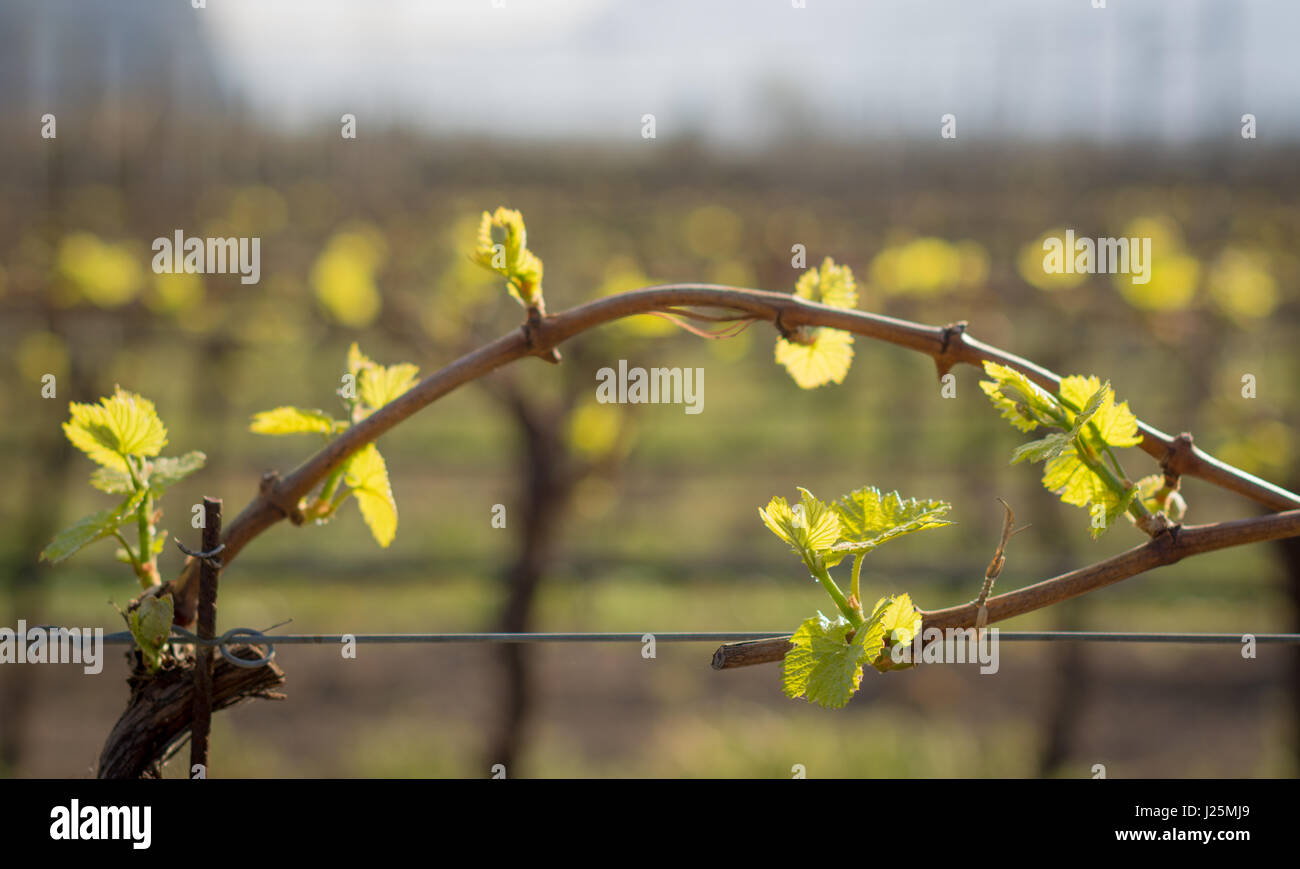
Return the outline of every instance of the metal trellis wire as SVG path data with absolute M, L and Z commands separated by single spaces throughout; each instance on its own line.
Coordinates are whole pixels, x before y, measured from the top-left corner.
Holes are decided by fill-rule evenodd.
M 207 641 L 182 628 L 173 628 L 171 643 L 217 647 L 224 658 L 233 665 L 248 668 L 262 667 L 275 658 L 275 645 L 337 645 L 347 641 L 363 644 L 611 643 L 641 643 L 651 637 L 656 642 L 729 642 L 772 639 L 790 636 L 788 631 L 746 632 L 643 632 L 449 633 L 306 634 L 274 635 L 248 628 L 234 628 Z M 1187 644 L 1241 644 L 1248 636 L 1259 644 L 1300 644 L 1300 633 L 1214 633 L 1068 631 L 998 631 L 998 640 L 1014 642 L 1072 642 Z M 227 644 L 241 643 L 268 647 L 266 654 L 256 659 L 239 658 L 228 652 Z M 135 641 L 128 631 L 104 635 L 104 644 L 130 645 Z

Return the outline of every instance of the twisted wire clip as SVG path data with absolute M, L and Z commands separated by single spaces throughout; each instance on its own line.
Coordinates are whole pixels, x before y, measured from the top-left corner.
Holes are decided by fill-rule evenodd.
M 209 640 L 202 639 L 195 634 L 183 628 L 172 626 L 172 639 L 182 639 L 192 644 L 216 647 L 224 659 L 234 666 L 249 669 L 256 669 L 270 664 L 275 659 L 275 648 L 269 637 L 261 631 L 248 628 L 232 628 L 220 636 Z M 238 640 L 250 641 L 250 645 L 265 645 L 268 649 L 264 656 L 254 659 L 241 658 L 234 655 L 227 649 L 227 645 Z
M 196 551 L 189 548 L 177 538 L 173 537 L 173 541 L 184 554 L 196 559 L 207 563 L 219 571 L 224 566 L 222 561 L 215 557 L 224 551 L 226 545 L 222 543 L 210 550 L 206 551 Z

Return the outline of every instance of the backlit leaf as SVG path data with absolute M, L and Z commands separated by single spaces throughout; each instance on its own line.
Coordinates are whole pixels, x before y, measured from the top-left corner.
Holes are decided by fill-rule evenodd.
M 849 370 L 853 357 L 851 332 L 822 327 L 801 327 L 797 340 L 778 337 L 775 352 L 775 360 L 785 367 L 800 388 L 809 389 L 829 383 L 841 383 Z M 840 308 L 854 308 L 857 304 L 857 287 L 851 269 L 837 264 L 828 256 L 819 268 L 806 271 L 796 283 L 795 296 Z
M 1095 500 L 1099 500 L 1104 497 L 1106 487 L 1102 481 L 1095 476 L 1081 460 L 1073 445 L 1059 455 L 1048 460 L 1044 470 L 1043 481 L 1044 487 L 1056 494 L 1064 503 L 1084 507 Z
M 1115 447 L 1126 447 L 1140 444 L 1142 437 L 1138 430 L 1136 417 L 1129 408 L 1127 402 L 1116 404 L 1114 395 L 1109 383 L 1103 385 L 1097 377 L 1075 376 L 1062 378 L 1059 395 L 1080 407 L 1086 406 L 1101 390 L 1101 401 L 1090 421 L 1096 428 L 1105 443 Z
M 1011 424 L 1023 432 L 1031 431 L 1040 425 L 1049 424 L 1052 414 L 1057 408 L 1056 398 L 1039 386 L 1018 370 L 989 361 L 984 361 L 984 371 L 993 380 L 980 382 L 980 387 Z
M 361 370 L 358 379 L 358 395 L 363 404 L 372 409 L 379 409 L 409 390 L 415 384 L 419 366 L 407 362 L 392 366 L 372 365 Z
M 1026 443 L 1016 448 L 1013 452 L 1010 463 L 1015 464 L 1025 461 L 1035 463 L 1057 457 L 1073 446 L 1073 439 L 1069 433 L 1055 432 L 1037 440 Z
M 872 662 L 873 666 L 881 672 L 913 667 L 914 663 L 895 663 L 889 653 L 890 647 L 898 645 L 908 646 L 922 630 L 923 619 L 908 594 L 901 594 L 895 597 L 881 598 L 872 610 L 873 616 L 879 614 L 882 633 L 885 640 L 889 645 L 881 649 L 881 653 Z
M 151 401 L 118 387 L 111 397 L 102 398 L 98 404 L 70 404 L 71 419 L 63 424 L 63 430 L 70 441 L 97 463 L 106 467 L 127 471 L 125 456 L 155 457 L 167 442 L 167 432 Z
M 351 457 L 346 466 L 344 481 L 356 497 L 362 514 L 376 541 L 383 547 L 387 547 L 394 539 L 398 521 L 397 510 L 385 462 L 375 445 L 371 442 Z
M 840 520 L 840 532 L 845 541 L 832 547 L 834 553 L 867 553 L 888 540 L 913 532 L 953 524 L 945 518 L 952 505 L 940 500 L 903 499 L 897 491 L 885 494 L 875 487 L 862 487 L 842 497 L 832 506 Z
M 357 342 L 353 342 L 349 348 L 347 356 L 347 364 L 348 372 L 353 376 L 354 380 L 359 380 L 359 376 L 361 371 L 376 364 L 360 350 Z
M 305 409 L 289 406 L 282 406 L 271 410 L 260 412 L 254 415 L 249 431 L 256 433 L 271 435 L 281 435 L 307 433 L 331 434 L 335 424 L 331 416 L 323 411 L 315 409 Z
M 119 505 L 87 516 L 57 534 L 40 555 L 41 560 L 57 563 L 66 559 L 87 545 L 110 536 L 123 524 L 135 518 L 135 511 L 145 496 L 145 491 L 133 493 Z
M 168 487 L 202 468 L 206 461 L 205 453 L 193 451 L 179 457 L 162 457 L 145 461 L 139 473 L 155 497 L 161 495 Z M 128 473 L 114 468 L 101 467 L 92 473 L 90 483 L 96 488 L 112 494 L 123 494 L 133 491 L 133 484 Z
M 1138 492 L 1137 497 L 1151 513 L 1163 512 L 1172 521 L 1179 521 L 1185 516 L 1187 505 L 1181 493 L 1175 490 L 1169 493 L 1163 504 L 1155 499 L 1155 495 L 1166 486 L 1164 474 L 1158 473 L 1143 478 L 1137 482 Z M 1135 521 L 1130 514 L 1130 520 Z
M 836 307 L 850 309 L 856 307 L 858 302 L 856 282 L 850 267 L 838 265 L 828 256 L 818 269 L 810 269 L 805 271 L 796 284 L 795 293 L 798 297 Z
M 765 525 L 775 534 L 790 545 L 810 565 L 815 562 L 818 553 L 828 550 L 840 537 L 840 523 L 835 512 L 827 505 L 814 497 L 808 490 L 800 488 L 801 496 L 800 502 L 793 506 L 789 505 L 784 497 L 773 497 L 767 507 L 759 510 L 760 516 Z
M 542 307 L 543 262 L 527 249 L 525 224 L 520 211 L 498 207 L 494 213 L 484 212 L 481 217 L 475 250 L 471 256 L 474 262 L 505 277 L 510 294 L 527 307 Z
M 1122 495 L 1114 491 L 1083 462 L 1075 447 L 1071 446 L 1068 450 L 1048 461 L 1044 470 L 1043 485 L 1058 496 L 1065 503 L 1086 508 L 1096 503 L 1103 507 L 1105 518 L 1105 527 L 1093 526 L 1091 530 L 1093 538 L 1100 536 L 1127 509 L 1139 489 L 1135 486 Z
M 854 628 L 842 617 L 831 620 L 819 612 L 817 617 L 806 620 L 791 638 L 792 647 L 783 661 L 783 692 L 791 698 L 803 697 L 826 708 L 842 708 L 860 685 L 864 664 L 874 660 L 883 647 L 884 636 L 881 614 L 874 615 L 848 641 L 847 636 Z
M 842 383 L 853 360 L 853 336 L 848 332 L 826 328 L 812 328 L 808 344 L 788 340 L 784 337 L 778 338 L 775 351 L 775 360 L 785 367 L 800 388 L 810 389 L 830 383 Z

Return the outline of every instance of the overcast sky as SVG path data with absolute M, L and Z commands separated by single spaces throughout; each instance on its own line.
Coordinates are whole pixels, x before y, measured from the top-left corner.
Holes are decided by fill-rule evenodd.
M 215 78 L 273 123 L 300 127 L 354 112 L 363 124 L 390 120 L 437 131 L 472 131 L 508 137 L 629 139 L 639 136 L 641 115 L 655 113 L 660 138 L 688 132 L 736 145 L 816 127 L 845 140 L 937 134 L 941 114 L 954 113 L 962 138 L 1020 137 L 1231 141 L 1245 112 L 1258 115 L 1260 136 L 1300 137 L 1300 0 L 1107 0 L 1107 9 L 1092 9 L 1093 0 L 810 0 L 799 10 L 788 0 L 210 0 L 202 11 L 181 0 L 0 0 L 0 45 L 8 45 L 0 69 L 19 88 L 44 101 L 72 86 L 79 64 L 90 81 L 111 81 L 113 92 L 129 96 L 133 81 L 168 82 L 178 98 L 199 87 L 189 77 Z M 169 51 L 162 67 L 143 58 Z

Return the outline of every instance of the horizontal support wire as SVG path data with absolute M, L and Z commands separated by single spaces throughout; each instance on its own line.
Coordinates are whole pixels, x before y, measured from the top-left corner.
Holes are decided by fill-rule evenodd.
M 296 634 L 284 635 L 264 634 L 246 629 L 236 629 L 229 641 L 219 636 L 208 642 L 186 633 L 169 638 L 172 643 L 198 645 L 220 645 L 226 641 L 264 642 L 305 645 L 318 644 L 338 644 L 348 639 L 365 644 L 452 644 L 495 643 L 568 643 L 641 642 L 649 635 L 659 642 L 723 642 L 771 639 L 789 636 L 789 631 L 759 632 L 657 632 L 652 631 L 600 633 L 451 633 L 318 635 L 314 634 Z M 133 644 L 130 632 L 119 632 L 104 636 L 105 644 Z
M 300 634 L 276 635 L 240 628 L 210 640 L 202 640 L 186 631 L 170 638 L 174 644 L 219 646 L 232 642 L 308 645 L 313 644 L 339 644 L 347 640 L 367 644 L 577 643 L 641 642 L 647 637 L 653 637 L 656 642 L 728 642 L 773 639 L 790 636 L 789 631 L 753 632 L 685 632 L 491 633 L 334 634 Z M 1157 633 L 1078 631 L 999 631 L 998 641 L 1049 642 L 1075 641 L 1084 642 L 1202 644 L 1240 644 L 1247 635 L 1258 643 L 1300 644 L 1300 633 Z M 126 645 L 135 643 L 130 633 L 124 631 L 105 635 L 104 643 Z

